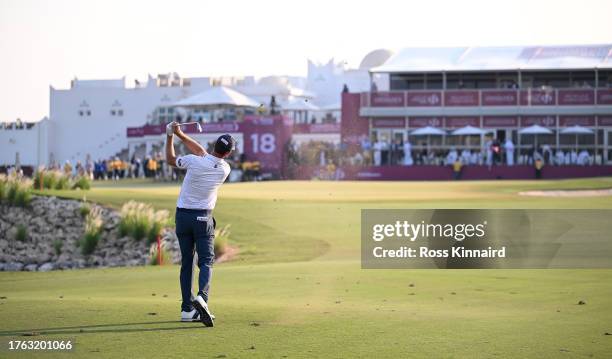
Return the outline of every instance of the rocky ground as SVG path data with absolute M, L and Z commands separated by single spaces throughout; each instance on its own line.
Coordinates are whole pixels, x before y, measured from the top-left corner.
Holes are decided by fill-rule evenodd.
M 62 199 L 54 197 L 34 196 L 29 208 L 12 207 L 5 203 L 0 204 L 0 271 L 47 271 L 51 270 L 93 267 L 110 267 L 146 265 L 150 257 L 150 247 L 145 240 L 137 241 L 129 237 L 120 237 L 118 228 L 120 217 L 117 211 L 107 208 L 100 208 L 103 221 L 101 237 L 95 250 L 91 255 L 84 256 L 77 244 L 83 237 L 85 221 L 80 209 L 82 205 L 81 201 Z M 172 255 L 172 262 L 177 262 L 180 257 L 176 236 L 172 230 L 168 229 L 162 232 L 164 248 Z M 17 233 L 20 225 L 26 228 L 26 235 L 23 241 L 19 240 Z

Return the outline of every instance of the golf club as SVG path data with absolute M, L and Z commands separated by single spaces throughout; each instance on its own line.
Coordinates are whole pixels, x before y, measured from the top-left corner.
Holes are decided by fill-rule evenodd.
M 195 121 L 191 122 L 179 123 L 178 126 L 188 125 L 192 124 L 196 124 L 196 125 L 198 132 L 202 132 L 203 131 L 201 126 L 199 122 L 196 122 Z

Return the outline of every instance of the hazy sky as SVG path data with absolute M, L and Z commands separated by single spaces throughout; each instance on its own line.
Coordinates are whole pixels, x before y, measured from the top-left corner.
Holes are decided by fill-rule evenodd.
M 67 88 L 71 79 L 135 78 L 145 79 L 147 75 L 174 71 L 183 76 L 246 75 L 306 75 L 306 59 L 325 61 L 333 57 L 356 67 L 365 53 L 377 48 L 397 49 L 413 46 L 517 45 L 612 43 L 612 1 L 584 0 L 577 1 L 455 0 L 426 0 L 412 1 L 384 0 L 364 1 L 304 0 L 300 1 L 280 0 L 211 1 L 193 0 L 152 1 L 104 0 L 96 1 L 52 0 L 0 0 L 0 66 L 3 76 L 0 86 L 0 121 L 12 121 L 18 117 L 26 121 L 35 121 L 48 114 L 49 86 Z

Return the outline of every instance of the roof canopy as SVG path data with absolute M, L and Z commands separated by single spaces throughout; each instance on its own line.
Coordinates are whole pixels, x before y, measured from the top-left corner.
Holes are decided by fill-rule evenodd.
M 300 98 L 290 97 L 287 102 L 281 105 L 282 109 L 290 111 L 315 111 L 319 110 L 319 108 L 306 99 Z
M 407 48 L 400 51 L 389 59 L 381 66 L 372 68 L 371 72 L 385 73 L 402 72 L 480 71 L 527 70 L 571 70 L 604 68 L 608 69 L 612 68 L 612 43 L 603 45 L 561 46 L 511 47 L 462 47 L 440 48 Z
M 211 89 L 184 99 L 174 103 L 175 106 L 190 107 L 198 107 L 211 106 L 226 105 L 242 107 L 256 107 L 260 106 L 260 103 L 236 91 L 226 87 L 221 86 L 211 88 Z

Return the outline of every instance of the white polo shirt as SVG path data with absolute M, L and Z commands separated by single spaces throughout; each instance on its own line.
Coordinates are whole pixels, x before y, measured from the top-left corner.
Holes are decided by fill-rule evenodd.
M 187 170 L 186 175 L 183 181 L 177 203 L 177 207 L 188 209 L 205 209 L 210 210 L 214 209 L 217 199 L 217 192 L 219 187 L 224 183 L 230 172 L 230 167 L 227 162 L 210 154 L 203 156 L 191 155 L 179 156 L 176 160 L 176 164 L 178 168 Z

